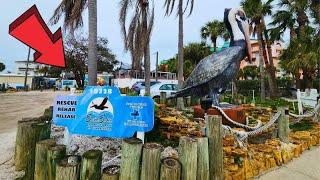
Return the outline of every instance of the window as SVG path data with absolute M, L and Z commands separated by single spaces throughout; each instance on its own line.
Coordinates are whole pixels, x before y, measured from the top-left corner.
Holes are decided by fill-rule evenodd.
M 162 85 L 159 89 L 160 90 L 171 90 L 171 87 L 167 84 Z

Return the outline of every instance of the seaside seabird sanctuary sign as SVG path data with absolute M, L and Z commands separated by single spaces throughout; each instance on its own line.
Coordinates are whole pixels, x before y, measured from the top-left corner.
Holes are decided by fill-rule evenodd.
M 154 122 L 154 104 L 152 99 L 148 97 L 139 97 L 121 96 L 118 88 L 107 86 L 90 86 L 85 89 L 84 93 L 80 96 L 61 95 L 56 97 L 54 102 L 53 119 L 54 124 L 67 127 L 71 134 L 77 134 L 90 135 L 104 137 L 112 137 L 119 138 L 132 137 L 136 131 L 143 132 L 149 131 L 153 128 Z

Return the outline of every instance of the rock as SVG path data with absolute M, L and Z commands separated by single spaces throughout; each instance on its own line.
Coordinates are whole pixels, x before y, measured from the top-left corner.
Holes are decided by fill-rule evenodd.
M 245 150 L 237 148 L 238 149 L 234 149 L 232 152 L 232 156 L 245 158 L 247 156 L 247 152 Z
M 274 149 L 273 152 L 274 158 L 276 162 L 277 165 L 280 166 L 281 166 L 283 162 L 281 150 L 277 149 Z
M 167 158 L 169 157 L 177 159 L 179 158 L 178 151 L 175 149 L 169 146 L 164 149 L 164 150 L 161 154 L 161 159 Z
M 232 180 L 232 173 L 228 172 L 229 171 L 224 171 L 224 180 Z
M 245 179 L 250 179 L 254 177 L 253 169 L 251 165 L 251 162 L 247 159 L 249 158 L 245 158 L 244 161 L 244 165 Z
M 271 155 L 266 155 L 266 166 L 268 169 L 271 168 L 278 166 L 277 165 L 275 160 L 273 156 Z
M 311 133 L 308 131 L 298 131 L 294 133 L 293 137 L 300 140 L 308 140 L 310 137 Z
M 223 147 L 223 152 L 224 152 L 226 156 L 231 156 L 232 154 L 233 148 L 229 146 L 225 147 Z
M 230 164 L 225 168 L 229 171 L 234 172 L 238 171 L 239 168 L 238 164 Z
M 235 144 L 235 137 L 233 136 L 225 136 L 227 137 L 223 138 L 223 146 L 234 146 Z
M 232 175 L 232 179 L 235 180 L 241 180 L 245 179 L 244 170 L 243 168 L 240 168 L 237 172 Z
M 296 144 L 296 147 L 294 149 L 294 157 L 297 157 L 295 158 L 300 157 L 300 155 L 302 152 L 302 145 L 300 144 Z

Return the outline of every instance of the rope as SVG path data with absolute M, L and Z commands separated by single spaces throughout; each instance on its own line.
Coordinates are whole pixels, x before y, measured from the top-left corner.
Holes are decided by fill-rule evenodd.
M 261 133 L 265 130 L 271 127 L 279 118 L 281 114 L 281 112 L 277 112 L 270 120 L 269 122 L 262 126 L 252 131 L 247 132 L 245 131 L 240 131 L 232 129 L 230 126 L 222 125 L 223 129 L 227 130 L 236 135 L 237 139 L 241 141 L 242 142 L 250 136 L 253 136 Z
M 217 106 L 211 106 L 216 109 L 221 113 L 223 117 L 229 121 L 229 122 L 238 127 L 239 127 L 249 130 L 255 130 L 262 126 L 262 122 L 259 120 L 256 121 L 258 122 L 257 125 L 252 127 L 252 126 L 245 125 L 237 122 L 233 120 L 229 117 L 228 116 L 223 110 L 223 109 Z

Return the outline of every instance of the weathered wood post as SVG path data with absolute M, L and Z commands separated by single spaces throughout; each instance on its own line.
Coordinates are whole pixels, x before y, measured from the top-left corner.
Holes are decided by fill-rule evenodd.
M 119 180 L 125 180 L 129 179 L 134 180 L 139 180 L 140 176 L 140 162 L 142 151 L 142 142 L 140 139 L 134 138 L 130 138 L 128 139 L 124 139 L 122 142 L 121 161 L 120 176 Z
M 160 92 L 160 104 L 166 104 L 166 92 Z
M 55 180 L 56 178 L 56 167 L 57 161 L 61 160 L 62 159 L 66 156 L 66 146 L 64 145 L 55 145 L 57 146 L 50 147 L 48 150 L 47 155 L 48 173 L 48 179 L 51 180 Z
M 161 161 L 160 178 L 160 180 L 180 180 L 181 178 L 181 165 L 179 161 L 173 158 L 169 158 L 171 157 L 163 159 Z
M 82 162 L 80 172 L 80 180 L 88 180 L 95 179 L 99 180 L 101 177 L 101 173 L 102 155 L 102 151 L 98 150 L 87 150 L 82 156 Z
M 56 180 L 67 180 L 65 179 L 72 180 L 78 180 L 79 178 L 80 167 L 81 161 L 81 157 L 79 156 L 70 156 L 63 158 L 64 159 L 58 161 L 56 167 Z
M 56 142 L 52 139 L 48 139 L 40 141 L 36 144 L 35 165 L 34 180 L 47 180 L 48 178 L 48 170 L 47 155 L 48 149 L 56 145 Z
M 14 159 L 17 171 L 24 170 L 25 170 L 25 174 L 24 178 L 27 179 L 33 179 L 34 177 L 35 154 L 35 148 L 36 144 L 38 141 L 50 138 L 51 129 L 50 131 L 51 126 L 49 122 L 44 122 L 40 121 L 40 118 L 25 118 L 18 122 L 18 129 L 16 137 L 15 153 L 15 157 Z
M 190 107 L 191 105 L 191 96 L 189 96 L 185 98 L 186 103 L 187 107 Z
M 197 142 L 195 139 L 188 137 L 181 137 L 179 143 L 180 159 L 182 167 L 182 171 L 181 178 L 184 180 L 192 180 L 196 179 L 197 175 Z
M 222 117 L 220 116 L 208 116 L 207 129 L 208 144 L 209 158 L 209 165 L 210 179 L 213 180 L 222 180 L 223 178 L 223 157 L 222 128 Z
M 281 112 L 281 114 L 278 121 L 278 136 L 281 141 L 287 143 L 289 142 L 289 131 L 290 133 L 289 124 L 289 109 L 284 107 L 281 107 L 277 110 Z
M 209 180 L 209 162 L 208 145 L 208 138 L 206 137 L 202 137 L 204 138 L 197 138 L 197 157 L 198 155 L 197 161 L 198 165 L 197 172 L 197 179 L 202 180 Z
M 32 125 L 37 123 L 37 121 L 36 121 L 31 118 L 24 118 L 20 121 L 18 121 L 17 128 L 16 140 L 15 145 L 15 154 L 14 158 L 15 170 L 18 171 L 24 170 L 26 167 L 26 165 L 30 158 L 31 158 L 30 153 L 31 152 L 35 145 L 34 132 L 32 126 Z
M 152 143 L 147 143 L 143 145 L 143 149 L 142 162 L 141 173 L 140 180 L 157 180 L 159 179 L 160 165 L 160 160 L 161 150 L 162 146 L 160 144 Z
M 120 166 L 114 165 L 110 165 L 112 166 L 108 166 L 105 168 L 103 170 L 102 180 L 118 180 L 119 178 Z

